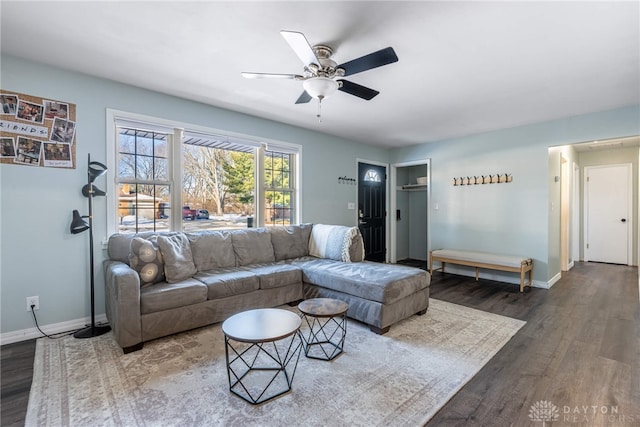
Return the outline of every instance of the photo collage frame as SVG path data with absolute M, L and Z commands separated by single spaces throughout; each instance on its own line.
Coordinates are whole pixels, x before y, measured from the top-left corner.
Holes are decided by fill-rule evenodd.
M 75 169 L 76 147 L 76 105 L 71 103 L 28 95 L 0 89 L 0 163 L 40 167 L 66 168 Z

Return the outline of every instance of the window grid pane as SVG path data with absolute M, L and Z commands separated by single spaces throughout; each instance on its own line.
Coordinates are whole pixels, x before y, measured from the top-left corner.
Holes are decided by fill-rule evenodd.
M 169 223 L 168 219 L 171 214 L 169 199 L 170 194 L 168 185 L 153 185 L 119 184 L 118 189 L 118 215 L 119 221 L 118 232 L 123 233 L 137 233 L 145 231 L 156 231 L 169 230 Z
M 167 153 L 167 134 L 146 131 L 127 128 L 119 128 L 118 182 L 118 232 L 125 233 L 138 233 L 144 231 L 154 231 L 169 230 L 170 226 L 168 219 L 171 215 L 170 200 L 169 164 Z

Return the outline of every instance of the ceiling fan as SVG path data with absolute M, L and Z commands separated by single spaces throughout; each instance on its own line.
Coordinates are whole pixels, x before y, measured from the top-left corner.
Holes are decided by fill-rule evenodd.
M 304 67 L 304 74 L 281 74 L 242 72 L 242 76 L 246 78 L 287 79 L 302 81 L 304 91 L 296 101 L 296 104 L 308 103 L 313 97 L 319 100 L 318 115 L 320 119 L 320 107 L 322 100 L 333 94 L 338 90 L 366 100 L 370 100 L 380 93 L 377 91 L 341 78 L 392 63 L 397 62 L 398 58 L 393 48 L 388 47 L 339 65 L 331 58 L 333 51 L 328 45 L 310 45 L 303 33 L 291 31 L 281 30 L 281 34 L 303 63 Z

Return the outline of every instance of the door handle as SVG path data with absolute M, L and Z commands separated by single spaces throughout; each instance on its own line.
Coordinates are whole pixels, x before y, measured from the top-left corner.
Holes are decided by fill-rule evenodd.
M 359 220 L 359 225 L 363 225 L 367 224 L 367 222 L 362 220 Z
M 627 221 L 624 217 L 622 220 L 621 218 L 621 222 L 625 223 Z

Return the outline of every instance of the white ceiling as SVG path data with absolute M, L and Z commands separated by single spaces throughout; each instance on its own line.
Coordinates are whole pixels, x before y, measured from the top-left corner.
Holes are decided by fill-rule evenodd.
M 329 2 L 295 1 L 265 2 L 179 1 L 42 2 L 1 0 L 1 52 L 217 106 L 379 146 L 398 147 L 632 105 L 640 103 L 640 3 L 636 1 L 614 2 L 521 2 L 351 1 Z M 301 105 L 293 104 L 302 91 L 301 83 L 293 80 L 248 80 L 240 76 L 242 71 L 302 74 L 302 64 L 278 32 L 282 29 L 303 32 L 311 44 L 327 44 L 334 48 L 334 58 L 339 64 L 391 45 L 396 50 L 399 62 L 348 77 L 351 81 L 381 91 L 371 102 L 340 92 L 323 101 L 323 123 L 316 121 L 316 101 Z

